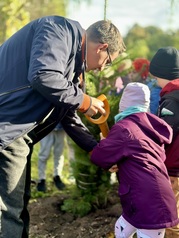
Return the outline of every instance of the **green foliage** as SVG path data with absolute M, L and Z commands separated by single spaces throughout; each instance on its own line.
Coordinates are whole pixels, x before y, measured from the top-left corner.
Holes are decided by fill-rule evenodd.
M 0 2 L 0 18 L 1 22 L 0 29 L 0 43 L 2 43 L 13 34 L 29 21 L 30 17 L 29 14 L 30 13 L 25 10 L 25 6 L 28 5 L 28 1 L 24 0 L 18 1 L 20 0 L 5 0 Z
M 41 0 L 37 1 L 33 0 L 1 0 L 0 3 L 0 19 L 1 23 L 0 28 L 0 44 L 2 43 L 18 30 L 25 25 L 30 21 L 43 16 L 50 15 L 59 15 L 66 16 L 67 14 L 67 7 L 68 5 L 70 0 Z
M 143 57 L 148 59 L 150 60 L 157 50 L 162 47 L 169 46 L 173 46 L 177 48 L 179 48 L 179 31 L 174 31 L 176 32 L 170 31 L 164 31 L 161 29 L 157 27 L 153 26 L 141 27 L 140 25 L 136 24 L 129 30 L 129 31 L 124 39 L 124 41 L 127 47 L 127 53 L 130 54 L 132 60 L 133 59 L 139 57 Z
M 30 14 L 30 20 L 33 20 L 40 17 L 50 15 L 57 15 L 66 16 L 67 12 L 67 8 L 69 1 L 70 0 L 41 0 L 37 1 L 35 0 L 31 0 L 31 4 L 29 4 L 26 8 L 26 9 Z
M 70 212 L 71 213 L 75 215 L 77 215 L 77 214 L 81 217 L 85 216 L 86 215 L 91 211 L 91 207 L 92 207 L 90 203 L 90 202 L 85 201 L 84 197 L 82 198 L 83 197 L 79 197 L 75 199 L 73 198 L 74 199 L 69 199 L 65 200 L 63 205 L 61 206 L 61 210 L 64 211 Z
M 109 185 L 107 188 L 106 186 L 103 182 L 99 187 L 98 185 L 98 189 L 93 190 L 89 189 L 87 190 L 75 188 L 71 189 L 71 195 L 69 199 L 64 200 L 62 207 L 61 205 L 61 210 L 63 211 L 72 213 L 73 215 L 82 217 L 97 209 L 104 208 L 106 207 L 108 198 L 108 194 L 110 190 L 110 189 Z
M 75 216 L 79 216 L 82 217 L 97 209 L 105 208 L 107 204 L 109 187 L 108 190 L 104 188 L 104 185 L 100 185 L 103 186 L 95 193 L 83 193 L 85 194 L 77 193 L 71 197 L 73 198 L 66 199 L 61 207 L 61 210 L 67 212 L 69 212 L 75 215 Z

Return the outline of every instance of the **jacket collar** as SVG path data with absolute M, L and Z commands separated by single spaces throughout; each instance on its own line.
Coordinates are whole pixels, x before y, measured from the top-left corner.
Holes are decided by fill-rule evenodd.
M 179 79 L 176 79 L 171 81 L 161 90 L 160 95 L 161 97 L 164 96 L 164 95 L 169 93 L 175 90 L 179 90 Z

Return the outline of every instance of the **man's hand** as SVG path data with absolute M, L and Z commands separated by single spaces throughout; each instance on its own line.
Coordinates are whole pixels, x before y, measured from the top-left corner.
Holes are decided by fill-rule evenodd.
M 99 112 L 101 114 L 105 116 L 106 111 L 105 111 L 104 107 L 104 103 L 100 100 L 96 98 L 92 97 L 91 98 L 91 105 L 90 107 L 85 114 L 86 115 L 90 117 L 94 116 L 95 115 Z

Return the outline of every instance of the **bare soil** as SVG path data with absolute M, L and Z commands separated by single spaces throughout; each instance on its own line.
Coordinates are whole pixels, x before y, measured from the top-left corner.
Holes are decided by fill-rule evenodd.
M 117 192 L 117 187 L 115 184 L 114 187 L 110 193 L 108 199 L 107 206 L 103 209 L 98 209 L 94 211 L 83 217 L 77 217 L 72 214 L 68 213 L 64 213 L 60 208 L 66 198 L 69 198 L 70 194 L 68 194 L 64 191 L 59 194 L 52 196 L 43 198 L 39 198 L 29 204 L 29 209 L 31 221 L 30 224 L 30 238 L 114 238 L 114 225 L 117 219 L 121 213 L 121 207 L 119 198 Z

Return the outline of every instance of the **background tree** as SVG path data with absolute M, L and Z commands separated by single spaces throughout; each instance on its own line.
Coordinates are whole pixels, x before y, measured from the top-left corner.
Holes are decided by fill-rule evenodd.
M 28 22 L 29 22 L 30 16 L 29 12 L 25 10 L 25 6 L 29 6 L 29 2 L 25 0 L 20 0 L 22 1 L 16 0 L 1 0 L 0 3 L 0 23 L 1 21 L 0 28 L 0 44 L 1 44 L 8 38 L 13 34 L 20 28 Z
M 66 16 L 67 12 L 67 7 L 69 3 L 70 0 L 41 0 L 35 1 L 37 0 L 31 0 L 31 3 L 29 4 L 25 7 L 26 11 L 28 11 L 30 15 L 30 20 L 33 20 L 37 18 L 49 15 L 57 15 Z
M 170 31 L 164 31 L 158 27 L 152 26 L 143 27 L 137 24 L 134 24 L 133 26 L 128 32 L 125 38 L 124 37 L 124 41 L 127 46 L 127 52 L 131 55 L 129 56 L 133 59 L 137 57 L 144 57 L 149 59 L 150 60 L 157 50 L 162 47 L 169 46 L 173 46 L 177 48 L 179 48 L 179 38 L 178 40 L 179 35 L 179 31 L 174 31 L 176 32 Z
M 1 44 L 8 38 L 18 30 L 30 21 L 43 16 L 48 15 L 57 15 L 66 16 L 67 14 L 67 8 L 69 3 L 70 5 L 70 2 L 74 2 L 78 5 L 83 0 L 38 0 L 40 1 L 32 0 L 0 0 L 0 23 L 1 21 L 0 30 L 0 44 Z M 90 4 L 91 0 L 85 0 Z

